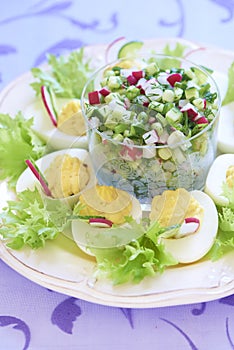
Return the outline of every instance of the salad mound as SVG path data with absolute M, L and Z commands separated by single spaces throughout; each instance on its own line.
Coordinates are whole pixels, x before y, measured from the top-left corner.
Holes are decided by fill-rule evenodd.
M 207 172 L 215 157 L 216 147 L 216 133 L 220 104 L 220 98 L 217 86 L 206 70 L 187 61 L 168 56 L 148 54 L 142 57 L 126 58 L 104 67 L 98 71 L 87 83 L 81 100 L 83 110 L 89 124 L 89 149 L 99 181 L 107 185 L 111 185 L 125 189 L 136 196 L 143 203 L 150 203 L 153 197 L 167 189 L 175 189 L 179 187 L 183 187 L 190 191 L 194 189 L 201 190 L 204 186 Z M 89 92 L 90 83 L 96 85 L 96 90 Z
M 218 108 L 218 92 L 212 90 L 205 71 L 194 66 L 188 68 L 170 67 L 170 60 L 168 58 L 167 69 L 162 68 L 166 58 L 153 57 L 145 61 L 125 59 L 105 69 L 103 73 L 103 78 L 100 83 L 101 88 L 88 93 L 88 104 L 87 114 L 91 127 L 94 125 L 99 131 L 119 142 L 126 142 L 126 138 L 133 141 L 133 145 L 170 145 L 182 142 L 197 134 L 215 119 Z

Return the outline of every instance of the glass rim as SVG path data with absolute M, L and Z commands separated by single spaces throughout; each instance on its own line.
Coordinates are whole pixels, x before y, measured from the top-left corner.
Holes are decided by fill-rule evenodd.
M 105 71 L 107 68 L 112 66 L 119 62 L 132 59 L 136 59 L 141 57 L 144 58 L 145 53 L 150 57 L 167 58 L 173 60 L 178 60 L 198 69 L 207 76 L 207 77 L 212 83 L 214 87 L 217 94 L 217 109 L 214 117 L 212 121 L 198 133 L 180 142 L 175 143 L 171 145 L 146 145 L 128 144 L 125 142 L 115 140 L 110 136 L 105 134 L 97 129 L 92 127 L 87 129 L 87 132 L 94 131 L 100 135 L 104 139 L 111 142 L 116 145 L 119 145 L 132 147 L 142 149 L 148 148 L 152 149 L 175 148 L 188 143 L 198 138 L 205 133 L 209 131 L 217 120 L 219 116 L 222 104 L 220 90 L 215 80 L 212 76 L 203 66 L 196 63 L 185 58 L 181 57 L 167 55 L 160 53 L 151 53 L 147 50 L 148 51 L 140 51 L 140 55 L 136 55 L 128 56 L 121 58 L 117 58 L 117 59 L 102 66 L 95 70 L 86 82 L 82 91 L 81 98 L 81 107 L 82 113 L 88 126 L 91 126 L 86 116 L 85 103 L 86 105 L 85 96 L 87 92 L 87 88 L 91 82 L 95 80 L 95 79 L 101 71 Z

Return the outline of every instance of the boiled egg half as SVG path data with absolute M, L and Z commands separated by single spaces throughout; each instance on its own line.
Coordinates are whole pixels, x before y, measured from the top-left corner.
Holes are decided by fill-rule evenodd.
M 168 227 L 176 225 L 181 225 L 179 230 L 175 236 L 164 237 L 160 238 L 165 246 L 166 251 L 170 253 L 179 263 L 185 264 L 194 262 L 202 258 L 209 251 L 213 244 L 218 230 L 218 215 L 216 207 L 213 201 L 206 193 L 197 190 L 189 192 L 184 189 L 180 188 L 176 190 L 165 190 L 162 195 L 158 195 L 153 198 L 150 216 L 151 222 L 158 221 L 162 227 Z
M 224 206 L 229 203 L 228 199 L 223 195 L 223 184 L 226 184 L 230 189 L 234 189 L 234 154 L 222 154 L 217 157 L 214 161 L 209 170 L 206 181 L 205 187 L 205 191 L 213 200 L 217 205 Z
M 125 245 L 131 241 L 140 237 L 144 233 L 142 225 L 138 225 L 139 222 L 142 216 L 141 206 L 138 200 L 127 192 L 123 190 L 109 186 L 101 185 L 97 185 L 81 193 L 79 200 L 80 209 L 78 214 L 81 216 L 90 218 L 87 220 L 78 219 L 72 221 L 72 232 L 73 238 L 79 247 L 88 254 L 92 256 L 91 248 L 96 249 L 100 249 L 117 247 Z M 124 217 L 132 217 L 135 223 L 133 227 Z
M 52 199 L 67 199 L 72 204 L 76 203 L 80 194 L 84 189 L 95 186 L 96 179 L 89 154 L 86 150 L 82 149 L 73 148 L 71 149 L 60 150 L 47 154 L 35 162 L 37 167 L 48 182 L 48 186 L 52 194 Z M 38 181 L 30 169 L 28 167 L 20 176 L 16 185 L 16 192 L 18 193 L 23 191 L 26 189 L 34 190 L 35 186 L 40 186 Z
M 32 128 L 39 134 L 42 139 L 46 141 L 49 147 L 55 150 L 59 150 L 67 148 L 82 148 L 87 149 L 88 145 L 88 139 L 85 131 L 86 128 L 84 119 L 81 110 L 79 100 L 74 99 L 56 98 L 56 108 L 58 111 L 58 123 L 57 127 L 52 123 L 42 99 L 39 97 L 25 108 L 24 113 L 25 118 L 32 118 L 33 116 L 34 122 Z

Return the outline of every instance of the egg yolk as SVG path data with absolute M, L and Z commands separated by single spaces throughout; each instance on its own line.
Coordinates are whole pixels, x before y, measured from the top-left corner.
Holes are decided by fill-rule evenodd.
M 85 191 L 80 197 L 79 202 L 84 205 L 80 212 L 79 211 L 80 215 L 87 215 L 91 216 L 94 215 L 103 216 L 107 219 L 112 221 L 115 224 L 121 224 L 125 221 L 124 217 L 131 215 L 132 209 L 132 201 L 130 195 L 126 192 L 122 190 L 109 186 L 96 185 L 96 186 L 92 188 Z
M 226 174 L 226 181 L 229 187 L 232 188 L 234 187 L 234 165 L 232 165 L 228 167 Z
M 58 118 L 57 122 L 58 124 L 58 128 L 65 133 L 73 135 L 84 135 L 86 132 L 86 128 L 84 119 L 82 113 L 80 103 L 80 101 L 76 100 L 72 100 L 63 106 L 59 114 L 58 113 Z
M 70 196 L 78 193 L 85 188 L 88 183 L 90 176 L 88 168 L 86 164 L 76 157 L 72 157 L 66 154 L 66 155 L 57 156 L 45 173 L 48 184 L 54 198 L 61 198 Z
M 154 196 L 152 203 L 152 207 L 150 215 L 150 221 L 157 221 L 164 227 L 166 227 L 177 224 L 181 224 L 185 218 L 192 217 L 198 218 L 200 222 L 202 222 L 204 213 L 204 209 L 194 197 L 187 191 L 184 189 L 180 188 L 176 190 L 168 190 L 164 191 L 162 195 Z

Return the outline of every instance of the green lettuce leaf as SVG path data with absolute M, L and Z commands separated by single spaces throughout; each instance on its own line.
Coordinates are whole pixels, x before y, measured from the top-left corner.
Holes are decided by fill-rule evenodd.
M 218 207 L 219 221 L 219 227 L 216 239 L 213 246 L 207 256 L 212 260 L 216 260 L 222 257 L 226 253 L 234 249 L 234 188 L 229 187 L 226 182 L 223 185 L 223 195 L 229 200 L 228 205 L 222 207 Z
M 143 280 L 147 276 L 154 276 L 158 273 L 162 273 L 166 267 L 174 265 L 178 263 L 171 255 L 166 252 L 163 244 L 161 243 L 159 238 L 161 233 L 165 231 L 157 222 L 148 228 L 144 234 L 138 239 L 131 242 L 124 247 L 108 249 L 92 250 L 97 260 L 97 265 L 98 271 L 96 273 L 111 279 L 114 285 L 122 284 L 128 282 L 138 283 Z
M 28 157 L 36 160 L 44 154 L 46 147 L 44 141 L 42 141 L 32 129 L 33 119 L 25 120 L 21 112 L 20 112 L 13 118 L 6 114 L 0 114 L 0 180 L 8 180 L 8 184 L 10 187 L 14 187 L 19 176 L 23 172 L 26 167 L 25 161 Z
M 80 49 L 69 54 L 71 55 L 57 57 L 51 54 L 48 55 L 48 60 L 49 70 L 42 69 L 38 68 L 32 68 L 31 72 L 38 81 L 33 82 L 31 85 L 35 91 L 37 95 L 40 94 L 40 90 L 42 85 L 44 85 L 51 88 L 57 97 L 72 98 L 80 98 L 84 86 L 88 78 L 93 70 L 90 66 L 90 61 L 84 59 L 84 52 L 83 48 Z M 90 90 L 93 90 L 93 88 L 90 83 Z
M 28 246 L 35 250 L 44 246 L 46 241 L 55 239 L 59 233 L 63 230 L 64 226 L 67 222 L 66 217 L 69 213 L 66 206 L 63 210 L 59 207 L 59 211 L 48 210 L 46 203 L 42 198 L 38 190 L 25 190 L 17 195 L 18 199 L 16 200 L 11 200 L 7 202 L 8 206 L 4 209 L 0 216 L 1 221 L 0 226 L 0 234 L 7 243 L 8 246 L 13 249 L 20 249 L 24 246 Z M 61 212 L 63 216 L 63 220 L 61 217 Z M 60 213 L 60 219 L 58 217 Z

